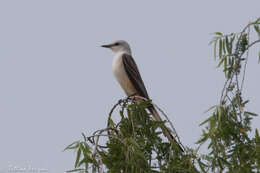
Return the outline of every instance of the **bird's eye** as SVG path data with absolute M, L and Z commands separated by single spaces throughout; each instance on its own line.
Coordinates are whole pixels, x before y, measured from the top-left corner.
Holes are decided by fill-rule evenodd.
M 119 45 L 119 44 L 118 42 L 113 45 L 117 46 Z

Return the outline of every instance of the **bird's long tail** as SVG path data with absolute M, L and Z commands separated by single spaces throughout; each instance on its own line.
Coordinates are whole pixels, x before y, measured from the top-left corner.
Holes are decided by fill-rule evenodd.
M 179 147 L 180 151 L 184 152 L 183 148 L 181 146 L 173 136 L 168 128 L 163 124 L 161 126 L 162 131 L 164 135 L 169 141 L 170 142 L 174 145 L 177 145 Z M 153 105 L 150 105 L 148 108 L 151 113 L 156 121 L 160 121 L 161 122 L 162 120 L 160 116 L 156 110 Z

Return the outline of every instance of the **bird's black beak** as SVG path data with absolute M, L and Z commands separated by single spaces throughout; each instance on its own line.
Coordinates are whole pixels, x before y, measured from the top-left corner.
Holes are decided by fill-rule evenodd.
M 110 44 L 106 45 L 101 45 L 101 47 L 108 48 L 112 47 L 112 45 Z

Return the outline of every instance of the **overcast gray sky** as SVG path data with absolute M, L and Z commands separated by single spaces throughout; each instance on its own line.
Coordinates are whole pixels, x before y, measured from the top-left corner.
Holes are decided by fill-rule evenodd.
M 31 0 L 0 0 L 0 135 L 1 139 L 0 150 L 0 173 L 7 173 L 9 166 L 41 168 L 46 169 L 51 173 L 58 173 L 73 168 L 74 156 L 72 152 L 62 152 L 65 146 L 76 140 L 81 139 L 81 132 L 90 133 L 105 126 L 108 113 L 113 104 L 124 95 L 111 72 L 113 53 L 99 46 L 117 39 L 123 39 L 129 42 L 150 96 L 167 113 L 174 124 L 184 144 L 190 147 L 195 147 L 195 143 L 201 133 L 199 125 L 210 114 L 202 114 L 206 109 L 218 102 L 224 79 L 221 70 L 216 69 L 216 64 L 212 57 L 212 47 L 208 45 L 213 33 L 217 31 L 230 32 L 239 32 L 248 22 L 260 17 L 260 0 L 245 1 L 241 0 L 195 1 L 173 1 L 167 0 L 163 1 L 139 0 L 126 1 L 48 0 L 41 1 Z M 250 111 L 260 113 L 259 77 L 260 67 L 257 63 L 256 48 L 250 54 L 245 89 L 245 97 L 251 100 L 249 107 Z M 254 122 L 254 127 L 259 127 L 260 121 L 258 116 Z

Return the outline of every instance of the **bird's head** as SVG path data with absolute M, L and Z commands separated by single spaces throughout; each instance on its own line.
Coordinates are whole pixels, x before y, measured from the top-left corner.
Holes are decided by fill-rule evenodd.
M 118 40 L 111 43 L 112 44 L 103 45 L 100 47 L 109 48 L 115 53 L 122 52 L 124 52 L 130 54 L 131 54 L 131 50 L 129 45 L 126 41 L 122 40 Z

